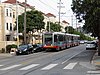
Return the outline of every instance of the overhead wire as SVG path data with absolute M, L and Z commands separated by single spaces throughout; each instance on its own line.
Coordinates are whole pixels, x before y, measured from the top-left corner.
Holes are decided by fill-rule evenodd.
M 56 10 L 59 13 L 59 11 L 51 6 L 47 4 L 40 0 L 39 0 L 40 2 L 43 3 L 44 5 L 51 7 L 53 9 Z M 65 15 L 63 14 L 63 15 Z M 63 19 L 61 18 L 63 20 Z M 62 16 L 61 16 L 62 17 Z
M 47 6 L 48 6 L 54 10 L 56 10 L 58 13 L 58 10 L 57 10 L 51 6 L 47 4 L 40 0 L 39 0 L 40 2 Z
M 49 7 L 54 10 L 58 13 L 59 13 L 59 11 L 50 5 L 47 4 L 41 0 L 37 0 L 39 1 L 43 4 Z M 67 17 L 67 16 L 63 16 L 66 14 L 63 14 L 62 13 L 61 18 L 63 21 L 62 17 Z M 41 9 L 43 9 L 43 5 L 42 7 L 40 6 Z M 53 0 L 51 0 L 54 2 L 57 2 Z M 34 4 L 32 0 L 31 3 L 33 3 Z M 56 16 L 58 16 L 57 14 Z M 68 17 L 69 17 L 70 16 L 68 16 Z

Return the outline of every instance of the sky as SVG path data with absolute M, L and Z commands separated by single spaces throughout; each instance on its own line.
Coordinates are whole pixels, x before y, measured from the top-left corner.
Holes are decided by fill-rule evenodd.
M 59 7 L 58 9 L 59 3 L 58 5 L 59 1 L 60 0 L 27 0 L 27 3 L 31 5 L 31 6 L 35 6 L 35 9 L 41 11 L 46 14 L 49 13 L 51 13 L 53 14 L 57 17 L 57 21 L 59 18 L 58 14 L 59 16 Z M 61 11 L 61 22 L 63 20 L 67 21 L 70 25 L 71 27 L 73 25 L 74 28 L 76 28 L 76 18 L 73 16 L 73 22 L 72 20 L 72 16 L 73 14 L 74 15 L 71 9 L 72 0 L 61 0 L 62 4 L 60 5 L 62 6 Z M 17 1 L 23 2 L 26 0 L 18 0 Z M 1 0 L 1 2 L 5 1 L 7 0 Z

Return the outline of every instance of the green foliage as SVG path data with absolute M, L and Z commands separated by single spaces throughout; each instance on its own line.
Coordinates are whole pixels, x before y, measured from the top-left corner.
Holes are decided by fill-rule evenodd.
M 12 43 L 11 48 L 17 48 L 17 45 L 13 44 Z
M 65 29 L 66 33 L 73 34 L 80 35 L 80 40 L 94 40 L 90 37 L 86 36 L 82 33 L 77 31 L 72 27 L 70 26 L 69 26 L 65 27 Z
M 9 53 L 10 53 L 11 47 L 11 45 L 7 45 L 6 48 L 6 52 Z
M 76 16 L 80 21 L 81 22 L 83 20 L 85 20 L 85 24 L 83 28 L 84 28 L 84 30 L 88 31 L 86 32 L 91 32 L 93 36 L 100 37 L 100 0 L 73 0 L 72 3 L 73 1 L 72 5 L 72 9 L 75 14 L 76 12 Z
M 13 44 L 11 45 L 7 45 L 6 48 L 6 52 L 9 53 L 10 53 L 12 47 L 13 48 L 17 48 L 17 45 Z
M 75 30 L 73 27 L 69 26 L 65 27 L 66 34 L 67 33 L 73 34 Z
M 33 30 L 34 29 L 40 30 L 45 28 L 44 27 L 45 23 L 43 22 L 44 18 L 44 15 L 43 17 L 42 12 L 35 10 L 30 10 L 32 11 L 27 11 L 26 14 L 26 31 L 28 34 L 28 32 Z M 23 32 L 24 24 L 24 13 L 18 16 L 18 24 L 19 32 Z M 16 30 L 16 26 L 14 29 Z
M 50 31 L 58 32 L 61 31 L 61 26 L 58 24 L 50 22 Z M 49 31 L 49 22 L 47 22 L 47 29 L 45 30 Z

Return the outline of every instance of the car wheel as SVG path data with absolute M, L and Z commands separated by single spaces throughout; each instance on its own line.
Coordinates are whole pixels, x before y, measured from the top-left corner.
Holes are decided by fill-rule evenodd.
M 97 48 L 94 48 L 94 50 L 97 50 Z
M 26 52 L 27 56 L 30 52 L 28 51 Z
M 34 50 L 32 50 L 31 53 L 34 53 Z
M 56 51 L 59 51 L 60 49 L 60 47 L 56 48 Z

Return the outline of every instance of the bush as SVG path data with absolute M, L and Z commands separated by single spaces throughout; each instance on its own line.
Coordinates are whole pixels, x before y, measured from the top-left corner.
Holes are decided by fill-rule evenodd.
M 1 53 L 5 53 L 5 48 L 2 48 Z
M 17 48 L 17 45 L 13 44 L 12 43 L 11 48 Z
M 11 45 L 7 45 L 6 48 L 6 52 L 9 53 L 10 53 L 11 47 Z
M 13 44 L 11 45 L 7 45 L 6 48 L 6 52 L 9 53 L 10 53 L 12 47 L 13 48 L 17 48 L 17 45 Z

